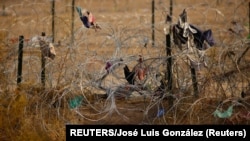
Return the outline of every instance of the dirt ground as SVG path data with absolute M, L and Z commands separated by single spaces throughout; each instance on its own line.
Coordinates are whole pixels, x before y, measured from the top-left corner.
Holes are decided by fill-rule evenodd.
M 171 42 L 173 59 L 173 86 L 172 91 L 164 91 L 166 97 L 157 97 L 154 90 L 158 82 L 151 80 L 146 90 L 139 91 L 146 95 L 141 95 L 135 92 L 129 97 L 117 97 L 109 96 L 116 88 L 123 87 L 122 95 L 128 95 L 128 86 L 123 74 L 123 66 L 119 66 L 115 71 L 103 80 L 102 84 L 106 89 L 99 89 L 97 81 L 106 71 L 105 66 L 106 62 L 122 59 L 131 68 L 137 64 L 138 55 L 143 55 L 147 66 L 151 67 L 150 74 L 159 73 L 165 77 L 166 65 L 164 58 L 166 54 L 166 36 L 164 32 L 166 15 L 170 13 L 170 0 L 155 0 L 154 25 L 154 41 L 152 37 L 152 0 L 75 0 L 75 5 L 88 9 L 94 14 L 97 23 L 101 26 L 101 30 L 86 29 L 82 24 L 75 9 L 72 18 L 72 0 L 55 0 L 54 35 L 52 30 L 51 1 L 47 0 L 27 0 L 23 1 L 13 0 L 0 0 L 0 48 L 1 52 L 0 85 L 0 110 L 1 114 L 0 119 L 0 140 L 7 141 L 9 137 L 12 140 L 65 140 L 65 124 L 150 124 L 166 125 L 207 124 L 249 124 L 250 119 L 249 114 L 249 96 L 242 97 L 242 92 L 250 95 L 249 80 L 250 61 L 249 40 L 249 9 L 247 0 L 173 0 L 172 15 L 172 24 L 176 24 L 182 11 L 186 8 L 189 22 L 203 30 L 211 29 L 215 40 L 216 44 L 205 52 L 209 66 L 196 73 L 199 90 L 198 98 L 194 96 L 194 90 L 189 66 L 186 62 L 186 58 L 178 47 Z M 46 59 L 46 82 L 45 89 L 41 85 L 41 53 L 39 48 L 33 46 L 31 41 L 33 37 L 41 35 L 44 31 L 47 37 L 54 37 L 56 56 L 54 60 Z M 22 84 L 16 85 L 18 54 L 18 37 L 24 35 L 23 69 Z M 214 115 L 215 110 L 226 111 L 230 105 L 235 105 L 232 115 L 226 118 L 219 118 Z M 74 108 L 69 108 L 69 102 L 80 95 L 82 102 Z M 159 116 L 159 111 L 164 109 L 164 115 Z M 12 133 L 18 133 L 17 137 L 11 137 Z M 168 96 L 173 95 L 173 99 Z

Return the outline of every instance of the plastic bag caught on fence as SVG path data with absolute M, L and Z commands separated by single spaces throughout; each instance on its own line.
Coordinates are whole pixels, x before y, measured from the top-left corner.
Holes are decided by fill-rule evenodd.
M 164 108 L 161 108 L 158 110 L 157 117 L 162 117 L 165 113 L 165 112 Z
M 233 112 L 233 105 L 229 106 L 227 110 L 223 112 L 219 111 L 221 110 L 216 109 L 213 114 L 214 114 L 215 117 L 223 118 L 227 118 L 231 117 L 231 116 Z
M 72 109 L 79 107 L 82 103 L 83 99 L 83 96 L 81 95 L 77 96 L 73 97 L 75 98 L 70 99 L 68 103 L 71 110 Z

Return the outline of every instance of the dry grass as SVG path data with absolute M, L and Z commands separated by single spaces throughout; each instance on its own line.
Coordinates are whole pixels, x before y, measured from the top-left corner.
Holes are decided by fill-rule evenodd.
M 174 1 L 173 14 L 173 22 L 175 23 L 179 14 L 184 8 L 188 8 L 189 22 L 197 25 L 202 29 L 212 29 L 217 45 L 205 51 L 209 66 L 196 73 L 199 90 L 199 97 L 194 97 L 190 70 L 185 55 L 178 48 L 173 45 L 172 53 L 174 57 L 173 62 L 173 91 L 164 91 L 164 98 L 154 97 L 156 84 L 153 78 L 147 85 L 146 90 L 142 91 L 143 95 L 133 92 L 132 97 L 114 96 L 119 94 L 127 96 L 129 92 L 123 74 L 122 65 L 102 81 L 102 85 L 106 90 L 100 89 L 97 85 L 97 81 L 105 72 L 105 62 L 123 58 L 125 63 L 131 68 L 137 63 L 136 59 L 139 54 L 143 56 L 147 65 L 151 68 L 150 72 L 163 74 L 167 67 L 164 61 L 165 53 L 165 36 L 163 31 L 165 15 L 169 7 L 168 1 L 156 0 L 156 7 L 155 18 L 156 24 L 155 47 L 151 47 L 151 0 L 126 0 L 120 1 L 112 0 L 104 1 L 98 0 L 76 1 L 76 5 L 80 5 L 92 10 L 103 29 L 97 32 L 83 28 L 76 12 L 75 15 L 74 44 L 71 44 L 71 12 L 69 1 L 56 1 L 55 42 L 57 57 L 53 60 L 46 59 L 46 87 L 42 87 L 40 78 L 41 68 L 41 53 L 39 48 L 32 48 L 25 42 L 24 50 L 22 83 L 18 85 L 16 83 L 18 48 L 17 42 L 11 42 L 23 34 L 26 40 L 45 31 L 49 37 L 51 33 L 51 26 L 50 5 L 49 1 L 36 2 L 28 0 L 24 2 L 14 1 L 0 1 L 0 3 L 6 5 L 5 14 L 0 17 L 0 34 L 0 49 L 1 53 L 0 60 L 0 113 L 0 140 L 65 140 L 65 124 L 157 124 L 161 125 L 178 124 L 249 124 L 249 119 L 242 116 L 249 111 L 249 97 L 241 98 L 241 91 L 249 92 L 249 65 L 250 59 L 249 42 L 246 38 L 248 35 L 247 2 L 243 0 L 239 1 L 223 1 L 219 5 L 216 0 L 210 2 L 195 0 L 188 1 L 180 0 Z M 218 108 L 225 110 L 232 104 L 237 104 L 234 108 L 233 114 L 230 118 L 222 119 L 213 116 L 213 112 Z M 236 20 L 243 25 L 244 31 L 240 36 L 228 32 L 228 28 L 232 28 L 231 21 Z M 69 101 L 81 95 L 84 99 L 78 108 L 70 109 Z M 159 118 L 157 114 L 160 108 L 165 108 L 165 114 Z M 145 37 L 149 41 L 147 47 L 143 47 L 145 43 Z M 113 91 L 122 86 L 121 92 Z M 56 45 L 59 40 L 61 45 Z M 173 96 L 172 100 L 169 95 Z

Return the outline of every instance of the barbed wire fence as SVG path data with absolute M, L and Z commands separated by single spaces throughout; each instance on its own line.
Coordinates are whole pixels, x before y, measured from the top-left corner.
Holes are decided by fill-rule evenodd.
M 56 115 L 68 123 L 75 123 L 78 118 L 81 122 L 108 123 L 112 122 L 106 120 L 117 114 L 123 120 L 129 122 L 139 115 L 143 117 L 136 120 L 141 124 L 153 124 L 161 117 L 160 124 L 182 123 L 184 118 L 189 116 L 189 123 L 203 123 L 213 111 L 209 111 L 197 120 L 199 112 L 207 105 L 215 110 L 219 106 L 202 102 L 210 98 L 222 100 L 234 97 L 240 97 L 241 93 L 249 88 L 249 59 L 246 55 L 249 48 L 249 42 L 247 38 L 249 34 L 247 14 L 249 8 L 246 0 L 234 1 L 195 1 L 191 3 L 186 1 L 173 1 L 172 25 L 176 23 L 181 12 L 186 8 L 188 15 L 188 22 L 195 25 L 204 30 L 212 29 L 216 45 L 205 51 L 208 67 L 197 73 L 197 79 L 199 90 L 199 97 L 191 102 L 186 100 L 193 96 L 192 80 L 186 52 L 179 49 L 173 42 L 171 37 L 172 55 L 172 71 L 173 87 L 171 93 L 165 89 L 160 87 L 162 85 L 166 86 L 166 58 L 166 38 L 163 30 L 166 25 L 165 18 L 170 12 L 170 1 L 155 0 L 154 38 L 152 40 L 151 1 L 145 1 L 147 7 L 137 10 L 129 9 L 129 4 L 133 6 L 133 2 L 128 0 L 126 6 L 118 6 L 123 2 L 115 1 L 101 1 L 99 5 L 115 4 L 115 8 L 93 8 L 93 12 L 96 16 L 98 23 L 103 29 L 96 32 L 83 27 L 78 17 L 72 18 L 71 7 L 71 1 L 55 1 L 54 29 L 52 29 L 51 1 L 33 2 L 26 1 L 4 7 L 4 16 L 9 24 L 2 26 L 0 30 L 7 34 L 2 42 L 7 49 L 5 49 L 6 56 L 1 66 L 2 73 L 5 78 L 1 86 L 13 91 L 17 86 L 16 82 L 18 51 L 18 38 L 21 33 L 25 37 L 24 48 L 22 82 L 26 87 L 31 99 L 36 97 L 38 101 L 32 100 L 35 105 L 37 114 L 44 117 L 41 109 L 53 107 L 56 111 Z M 46 59 L 46 79 L 45 90 L 36 91 L 36 87 L 41 85 L 41 54 L 38 44 L 32 41 L 33 37 L 39 36 L 44 31 L 48 38 L 54 37 L 53 41 L 57 54 L 55 60 Z M 144 59 L 143 63 L 147 66 L 148 72 L 145 81 L 136 80 L 139 85 L 128 85 L 123 70 L 124 65 L 128 65 L 131 69 L 138 64 L 138 55 L 142 55 Z M 75 5 L 82 5 L 89 9 L 96 4 L 92 1 L 75 1 Z M 107 62 L 112 63 L 111 72 L 106 72 L 105 67 Z M 170 97 L 174 97 L 174 102 L 170 105 L 165 102 Z M 77 115 L 71 115 L 72 111 Z M 132 116 L 125 113 L 133 113 Z M 186 48 L 186 44 L 182 46 Z M 156 90 L 160 89 L 160 93 Z

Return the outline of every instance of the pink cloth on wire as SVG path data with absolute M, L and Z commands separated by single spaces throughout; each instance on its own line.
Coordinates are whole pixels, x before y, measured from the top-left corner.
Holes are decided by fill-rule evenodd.
M 113 65 L 109 62 L 107 62 L 106 65 L 105 69 L 106 69 L 109 74 L 110 71 L 110 67 Z
M 95 19 L 92 13 L 89 13 L 88 18 L 88 19 L 90 23 L 94 23 L 95 21 Z

